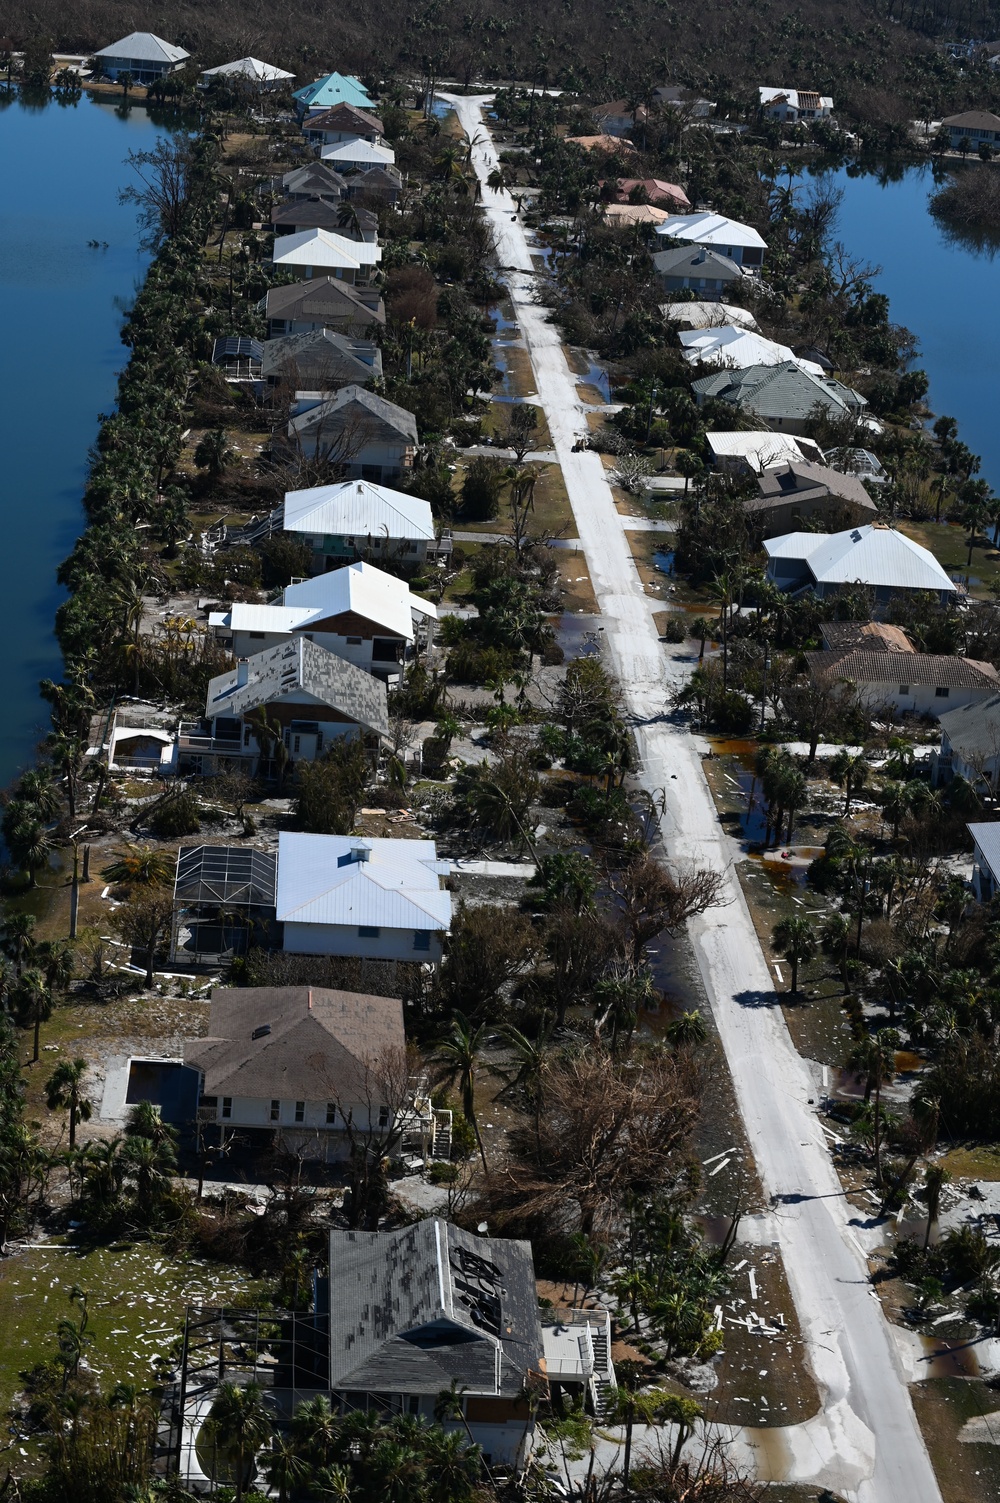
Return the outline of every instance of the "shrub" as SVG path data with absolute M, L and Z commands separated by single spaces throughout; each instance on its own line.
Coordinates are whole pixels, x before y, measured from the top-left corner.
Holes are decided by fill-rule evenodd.
M 149 820 L 149 828 L 156 837 L 162 839 L 171 839 L 197 833 L 201 827 L 198 802 L 192 793 L 184 790 L 175 795 L 153 812 Z
M 466 471 L 462 489 L 462 515 L 467 520 L 494 520 L 498 514 L 506 467 L 503 461 L 491 456 L 481 456 L 474 459 Z
M 313 552 L 309 545 L 296 535 L 282 532 L 269 537 L 260 547 L 262 584 L 266 587 L 276 588 L 288 585 L 294 577 L 307 577 L 312 573 Z

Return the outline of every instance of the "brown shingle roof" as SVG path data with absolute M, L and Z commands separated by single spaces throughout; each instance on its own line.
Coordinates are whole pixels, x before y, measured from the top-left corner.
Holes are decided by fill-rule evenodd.
M 306 120 L 304 128 L 310 130 L 349 130 L 354 129 L 383 134 L 382 120 L 343 101 L 320 114 Z
M 1000 117 L 988 111 L 980 110 L 971 110 L 947 117 L 941 121 L 942 127 L 951 129 L 963 127 L 975 130 L 983 130 L 1000 131 Z
M 841 653 L 856 651 L 881 651 L 913 654 L 915 650 L 904 630 L 900 627 L 875 621 L 863 622 L 846 622 L 826 622 L 821 629 L 825 646 L 830 652 Z
M 990 663 L 952 656 L 914 653 L 903 655 L 897 652 L 854 651 L 842 653 L 826 652 L 804 654 L 811 676 L 822 681 L 844 679 L 863 684 L 907 684 L 925 687 L 947 687 L 993 689 L 1000 687 L 1000 676 Z
M 765 506 L 791 500 L 816 500 L 830 495 L 874 512 L 876 508 L 864 486 L 857 476 L 807 462 L 791 462 L 764 472 L 758 479 L 758 487 L 761 493 L 761 500 L 752 502 L 752 506 Z
M 316 1101 L 341 1099 L 356 1100 L 364 1085 L 365 1063 L 405 1046 L 402 1004 L 399 999 L 302 986 L 281 988 L 215 988 L 212 998 L 208 1038 L 185 1041 L 184 1062 L 205 1072 L 204 1094 Z

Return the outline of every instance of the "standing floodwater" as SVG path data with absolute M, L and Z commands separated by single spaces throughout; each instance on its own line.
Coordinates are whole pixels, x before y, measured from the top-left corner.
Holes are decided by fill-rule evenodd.
M 131 109 L 126 118 L 85 96 L 74 106 L 23 103 L 17 94 L 0 93 L 0 324 L 3 330 L 2 479 L 0 486 L 0 607 L 6 622 L 0 665 L 0 787 L 30 760 L 34 746 L 48 728 L 47 708 L 37 695 L 39 678 L 60 676 L 60 658 L 52 627 L 61 595 L 54 573 L 85 524 L 80 504 L 89 449 L 98 431 L 98 414 L 112 409 L 117 375 L 128 359 L 119 337 L 123 307 L 143 277 L 148 258 L 140 249 L 134 208 L 119 206 L 117 195 L 130 176 L 123 162 L 130 149 L 148 150 L 160 132 L 142 108 Z

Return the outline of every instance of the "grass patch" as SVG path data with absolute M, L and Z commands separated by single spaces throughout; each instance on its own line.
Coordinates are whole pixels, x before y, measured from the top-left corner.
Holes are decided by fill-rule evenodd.
M 484 433 L 495 439 L 506 420 L 508 404 L 504 403 L 490 402 L 482 421 Z M 536 406 L 538 417 L 538 424 L 532 436 L 532 449 L 537 450 L 544 450 L 552 448 L 552 438 L 543 409 L 535 404 L 530 404 Z
M 899 531 L 930 550 L 949 574 L 969 578 L 969 593 L 979 599 L 993 599 L 990 585 L 1000 585 L 1000 553 L 992 545 L 986 546 L 977 545 L 973 550 L 971 566 L 968 562 L 968 531 L 960 525 L 945 523 L 899 521 L 897 525 Z
M 566 611 L 599 614 L 599 607 L 590 578 L 583 549 L 571 550 L 559 549 L 557 553 L 562 594 L 562 609 Z
M 607 398 L 605 394 L 589 383 L 578 383 L 576 389 L 581 399 L 592 406 L 607 406 Z
M 521 397 L 537 396 L 537 387 L 528 351 L 522 345 L 512 344 L 501 352 L 506 370 L 505 395 Z
M 965 1145 L 950 1150 L 941 1160 L 942 1164 L 955 1179 L 967 1179 L 989 1181 L 1000 1181 L 1000 1144 L 983 1144 L 981 1145 Z
M 978 1379 L 939 1378 L 910 1386 L 910 1390 L 916 1414 L 933 1464 L 944 1503 L 968 1503 L 973 1500 L 1000 1496 L 1000 1449 L 995 1444 L 967 1443 L 958 1438 L 963 1425 L 985 1414 L 993 1414 L 993 1426 L 999 1423 L 997 1394 Z

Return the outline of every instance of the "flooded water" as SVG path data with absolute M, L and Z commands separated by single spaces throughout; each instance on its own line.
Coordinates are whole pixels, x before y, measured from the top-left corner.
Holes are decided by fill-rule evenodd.
M 930 1336 L 921 1336 L 920 1340 L 924 1355 L 920 1363 L 921 1379 L 956 1377 L 975 1378 L 980 1375 L 980 1366 L 974 1343 L 963 1340 L 952 1341 L 937 1339 Z
M 655 550 L 652 556 L 654 566 L 670 577 L 674 575 L 675 550 Z
M 594 617 L 591 613 L 579 614 L 565 612 L 559 617 L 555 627 L 556 640 L 563 649 L 567 661 L 582 657 L 597 655 L 600 651 L 600 635 L 598 627 L 594 623 Z
M 5 331 L 8 378 L 4 392 L 4 546 L 0 553 L 0 585 L 12 648 L 0 660 L 0 694 L 4 707 L 0 749 L 0 786 L 26 764 L 47 725 L 47 711 L 37 692 L 40 677 L 61 677 L 60 657 L 53 632 L 54 614 L 63 594 L 54 575 L 82 528 L 81 496 L 87 468 L 87 452 L 97 433 L 99 413 L 113 407 L 117 374 L 128 358 L 119 338 L 122 306 L 141 282 L 148 259 L 139 247 L 134 208 L 119 205 L 118 193 L 130 176 L 124 160 L 129 149 L 148 150 L 161 132 L 140 107 L 124 115 L 85 96 L 75 105 L 26 104 L 16 95 L 0 92 L 0 189 L 5 210 L 0 221 L 0 319 Z
M 574 372 L 576 385 L 588 385 L 595 388 L 601 395 L 603 401 L 611 403 L 611 390 L 610 379 L 606 370 L 589 351 L 577 351 L 580 358 L 588 362 L 586 369 L 582 374 Z

